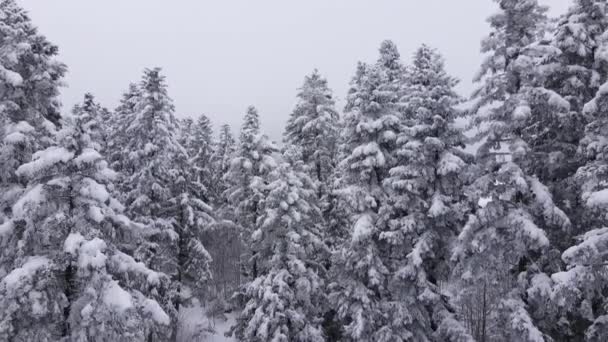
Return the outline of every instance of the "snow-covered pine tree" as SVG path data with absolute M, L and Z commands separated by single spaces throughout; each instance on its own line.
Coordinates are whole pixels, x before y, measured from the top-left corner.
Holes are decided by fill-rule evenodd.
M 433 49 L 424 45 L 414 53 L 413 65 L 408 70 L 408 93 L 402 100 L 408 123 L 398 138 L 397 165 L 390 169 L 390 176 L 384 180 L 389 196 L 380 209 L 379 222 L 386 226 L 379 238 L 387 243 L 387 260 L 385 264 L 391 273 L 388 283 L 390 298 L 385 305 L 391 319 L 378 333 L 378 341 L 410 340 L 415 341 L 473 341 L 463 324 L 459 322 L 449 301 L 441 290 L 442 285 L 447 283 L 450 273 L 448 262 L 452 245 L 465 218 L 468 207 L 463 194 L 463 186 L 467 180 L 467 166 L 473 158 L 461 150 L 466 139 L 461 131 L 453 123 L 458 113 L 454 107 L 460 100 L 454 89 L 458 81 L 446 74 L 442 57 Z
M 554 196 L 556 202 L 569 214 L 576 231 L 586 230 L 583 213 L 578 196 L 577 185 L 573 177 L 577 169 L 585 163 L 585 157 L 576 151 L 583 135 L 587 117 L 583 114 L 583 105 L 592 99 L 599 86 L 608 78 L 608 66 L 605 42 L 602 36 L 608 27 L 607 4 L 605 0 L 576 0 L 566 14 L 561 17 L 551 38 L 529 46 L 521 61 L 521 65 L 526 69 L 532 82 L 521 90 L 530 109 L 521 111 L 521 117 L 517 120 L 523 121 L 521 133 L 523 140 L 529 145 L 531 158 L 523 166 L 528 173 L 536 175 L 543 184 L 547 185 Z M 569 237 L 560 237 L 556 240 L 567 242 Z
M 284 134 L 285 143 L 301 147 L 301 158 L 309 169 L 310 174 L 317 184 L 318 194 L 319 199 L 323 198 L 327 193 L 328 182 L 335 166 L 339 115 L 335 108 L 335 102 L 331 91 L 328 87 L 326 79 L 315 69 L 310 76 L 306 76 L 303 84 L 298 93 L 298 102 L 287 123 Z
M 193 135 L 194 121 L 193 119 L 188 117 L 180 120 L 178 120 L 179 128 L 178 142 L 185 148 L 189 155 L 193 154 L 191 150 L 190 150 L 192 143 L 191 143 Z
M 34 153 L 32 161 L 21 165 L 15 173 L 27 183 L 27 189 L 12 207 L 12 218 L 3 224 L 0 240 L 3 251 L 3 263 L 10 266 L 0 280 L 0 339 L 10 341 L 81 341 L 93 338 L 101 340 L 132 341 L 162 340 L 168 337 L 164 333 L 171 320 L 154 298 L 160 292 L 166 291 L 170 280 L 166 275 L 152 271 L 134 260 L 130 254 L 119 249 L 123 242 L 138 235 L 144 228 L 122 215 L 123 205 L 109 194 L 107 187 L 117 175 L 95 149 L 96 144 L 92 139 L 95 132 L 90 119 L 85 113 L 76 113 L 73 121 L 64 123 L 64 128 L 57 135 L 58 143 Z
M 129 161 L 124 159 L 124 153 L 123 146 L 125 146 L 130 138 L 126 131 L 133 120 L 135 116 L 135 107 L 141 94 L 138 84 L 131 83 L 127 91 L 121 97 L 119 106 L 114 110 L 111 116 L 111 120 L 107 124 L 108 128 L 107 147 L 107 151 L 106 155 L 111 167 L 122 175 L 123 169 L 128 165 Z M 121 165 L 124 160 L 125 165 Z
M 76 104 L 72 110 L 72 114 L 78 117 L 89 133 L 93 147 L 100 153 L 105 154 L 106 144 L 109 129 L 106 125 L 106 109 L 96 102 L 94 96 L 90 93 L 85 93 L 83 102 L 80 104 Z
M 211 158 L 211 173 L 214 191 L 216 195 L 214 204 L 214 210 L 218 219 L 212 230 L 208 232 L 205 240 L 206 246 L 213 259 L 213 281 L 215 285 L 216 304 L 227 305 L 224 300 L 230 298 L 241 284 L 241 270 L 239 264 L 241 254 L 244 249 L 240 236 L 240 230 L 236 224 L 233 207 L 226 197 L 229 183 L 223 178 L 228 172 L 236 152 L 236 142 L 233 136 L 229 125 L 225 124 L 220 127 L 219 137 Z
M 546 82 L 547 88 L 554 90 L 567 100 L 571 106 L 571 110 L 579 114 L 582 112 L 584 105 L 594 97 L 596 92 L 608 76 L 608 66 L 606 62 L 607 54 L 605 43 L 605 33 L 608 28 L 608 20 L 607 16 L 608 6 L 605 0 L 574 0 L 573 4 L 557 23 L 554 36 L 550 42 L 550 46 L 557 48 L 557 53 L 549 61 L 557 64 L 547 63 L 547 77 Z
M 588 162 L 583 166 L 577 171 L 576 177 L 580 186 L 580 194 L 584 212 L 587 218 L 586 223 L 588 228 L 608 226 L 608 143 L 606 140 L 606 134 L 608 130 L 608 82 L 599 88 L 595 98 L 588 102 L 584 108 L 584 112 L 587 116 L 588 124 L 585 129 L 585 136 L 581 139 L 580 152 Z
M 193 178 L 195 173 L 188 161 L 187 151 L 178 141 L 178 125 L 175 117 L 172 101 L 168 95 L 164 76 L 160 74 L 159 68 L 145 70 L 133 108 L 134 114 L 127 114 L 129 120 L 120 141 L 124 142 L 118 162 L 122 167 L 121 189 L 125 193 L 127 212 L 139 221 L 148 225 L 145 238 L 137 247 L 136 256 L 151 268 L 168 274 L 173 282 L 175 291 L 165 293 L 162 304 L 174 320 L 181 304 L 192 298 L 200 297 L 206 281 L 210 278 L 209 265 L 210 257 L 200 240 L 204 231 L 212 222 L 211 208 L 202 200 L 206 197 L 204 191 Z
M 165 79 L 160 73 L 160 69 L 146 69 L 139 87 L 141 92 L 133 106 L 134 111 L 126 125 L 124 132 L 125 136 L 121 137 L 123 143 L 119 162 L 122 166 L 121 190 L 125 195 L 125 204 L 130 215 L 138 221 L 154 226 L 150 231 L 151 235 L 157 235 L 159 242 L 177 241 L 170 217 L 159 218 L 162 212 L 174 195 L 171 187 L 176 166 L 174 162 L 180 154 L 186 154 L 183 148 L 177 141 L 177 122 L 173 113 L 174 109 L 172 102 L 167 93 Z M 166 260 L 158 260 L 165 257 L 158 249 L 155 253 L 157 262 L 143 258 L 150 265 L 171 275 L 175 274 L 174 264 Z
M 551 278 L 554 282 L 552 292 L 548 296 L 555 305 L 554 309 L 560 324 L 552 329 L 555 337 L 567 337 L 587 341 L 598 341 L 608 335 L 608 279 L 606 271 L 608 260 L 608 208 L 608 143 L 605 138 L 608 131 L 608 82 L 600 87 L 595 97 L 583 107 L 589 123 L 585 129 L 585 136 L 581 140 L 580 153 L 588 162 L 576 172 L 577 183 L 580 184 L 581 217 L 584 217 L 586 232 L 579 237 L 575 244 L 562 254 L 562 259 L 567 265 L 567 270 L 553 274 Z
M 235 221 L 242 229 L 241 238 L 246 247 L 251 236 L 257 226 L 257 222 L 262 213 L 263 203 L 267 194 L 266 188 L 269 172 L 278 166 L 273 154 L 278 152 L 276 146 L 264 135 L 260 133 L 260 125 L 258 111 L 251 105 L 247 110 L 241 130 L 238 148 L 235 156 L 231 162 L 230 167 L 225 177 L 228 187 L 225 192 L 225 196 L 232 207 L 234 214 Z M 246 277 L 257 278 L 258 273 L 256 255 L 247 253 L 243 270 Z
M 39 33 L 24 10 L 18 6 L 14 0 L 1 0 L 0 5 L 0 171 L 0 223 L 4 216 L 10 216 L 11 208 L 23 187 L 15 173 L 16 169 L 21 165 L 30 161 L 33 153 L 42 148 L 48 147 L 52 142 L 51 136 L 59 122 L 60 103 L 57 98 L 66 66 L 55 59 L 59 49 Z M 4 273 L 0 265 L 0 277 Z
M 518 120 L 530 110 L 520 90 L 527 85 L 528 65 L 522 57 L 526 48 L 541 36 L 544 25 L 546 8 L 539 5 L 536 0 L 500 0 L 500 12 L 488 18 L 493 31 L 482 43 L 482 49 L 488 56 L 484 62 L 477 80 L 484 82 L 474 94 L 473 121 L 478 127 L 477 140 L 482 142 L 478 152 L 479 171 L 475 180 L 466 190 L 474 209 L 458 238 L 453 258 L 457 262 L 456 273 L 461 300 L 471 296 L 475 297 L 492 308 L 483 315 L 480 329 L 473 331 L 476 339 L 501 338 L 505 340 L 530 341 L 544 341 L 546 336 L 539 328 L 544 326 L 543 317 L 533 315 L 537 312 L 535 306 L 544 304 L 531 299 L 527 301 L 527 295 L 535 292 L 552 271 L 551 267 L 552 257 L 548 231 L 568 228 L 570 223 L 565 214 L 556 207 L 548 190 L 537 178 L 525 173 L 518 163 L 527 161 L 529 148 L 521 138 L 522 120 Z
M 380 239 L 381 229 L 377 225 L 379 208 L 387 198 L 382 184 L 394 162 L 393 152 L 399 125 L 399 115 L 393 102 L 395 93 L 384 88 L 387 84 L 386 75 L 379 67 L 359 63 L 356 74 L 351 83 L 345 110 L 345 126 L 343 130 L 344 153 L 346 157 L 340 164 L 342 174 L 340 194 L 349 206 L 350 227 L 350 235 L 338 249 L 332 263 L 333 282 L 330 287 L 330 298 L 339 318 L 344 324 L 344 339 L 351 341 L 378 341 L 380 328 L 386 325 L 388 318 L 382 310 L 383 302 L 386 297 L 386 279 L 388 271 L 381 257 L 382 243 Z
M 326 203 L 326 207 L 322 208 L 323 214 L 323 218 L 325 222 L 325 229 L 324 234 L 328 247 L 332 250 L 341 245 L 348 236 L 350 228 L 350 218 L 348 204 L 345 199 L 340 196 L 340 190 L 343 186 L 342 181 L 344 180 L 343 173 L 344 170 L 339 166 L 339 162 L 345 159 L 347 154 L 345 149 L 345 145 L 343 142 L 345 138 L 345 134 L 339 134 L 337 139 L 336 160 L 336 167 L 333 169 L 328 182 L 328 197 Z M 341 119 L 338 123 L 338 131 L 342 133 L 344 126 L 344 121 Z
M 386 74 L 386 81 L 394 86 L 394 91 L 404 91 L 403 86 L 405 81 L 404 76 L 405 76 L 406 68 L 402 63 L 400 59 L 400 54 L 396 45 L 390 40 L 386 40 L 381 43 L 379 50 L 380 55 L 377 63 L 378 67 Z M 395 100 L 399 100 L 398 96 Z
M 320 211 L 315 204 L 317 200 L 313 182 L 307 174 L 293 170 L 289 164 L 283 163 L 274 169 L 269 176 L 269 182 L 266 186 L 268 195 L 263 205 L 256 229 L 252 236 L 252 248 L 258 257 L 258 275 L 245 285 L 244 299 L 246 304 L 233 329 L 238 339 L 246 341 L 324 341 L 321 325 L 322 309 L 325 305 L 324 283 L 322 277 L 324 270 L 322 266 L 315 262 L 315 252 L 324 247 L 320 228 L 317 224 Z
M 219 207 L 227 203 L 224 194 L 228 187 L 224 179 L 224 175 L 228 173 L 232 159 L 235 156 L 237 145 L 230 126 L 225 124 L 220 127 L 219 137 L 216 149 L 214 150 L 211 158 L 211 162 L 213 173 L 213 180 L 217 189 L 218 198 L 216 203 Z
M 192 127 L 192 137 L 190 144 L 187 148 L 190 153 L 190 161 L 195 169 L 197 177 L 195 180 L 203 186 L 206 190 L 207 201 L 210 203 L 217 203 L 218 199 L 222 193 L 218 193 L 219 189 L 214 181 L 213 169 L 211 161 L 215 146 L 211 121 L 206 115 L 201 114 Z

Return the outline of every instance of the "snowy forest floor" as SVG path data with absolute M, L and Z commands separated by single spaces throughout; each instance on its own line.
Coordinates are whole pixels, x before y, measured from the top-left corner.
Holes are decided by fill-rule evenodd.
M 225 337 L 224 333 L 229 331 L 230 327 L 234 324 L 235 319 L 233 314 L 227 314 L 225 318 L 209 318 L 206 313 L 206 308 L 197 303 L 192 306 L 184 309 L 180 312 L 180 318 L 181 332 L 178 341 L 183 342 L 236 342 L 236 339 L 229 337 Z

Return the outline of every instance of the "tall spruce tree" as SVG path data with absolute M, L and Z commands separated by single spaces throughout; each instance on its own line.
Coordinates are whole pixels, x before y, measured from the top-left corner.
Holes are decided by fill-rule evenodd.
M 571 8 L 559 20 L 551 38 L 529 46 L 522 64 L 526 64 L 531 82 L 521 90 L 530 109 L 522 112 L 522 138 L 528 145 L 531 157 L 526 163 L 521 165 L 528 173 L 536 175 L 543 184 L 547 185 L 554 196 L 555 200 L 569 215 L 576 231 L 586 230 L 584 211 L 578 198 L 577 184 L 574 175 L 577 169 L 585 163 L 585 157 L 576 151 L 583 136 L 587 118 L 583 111 L 583 106 L 594 97 L 595 93 L 608 76 L 608 67 L 602 35 L 608 27 L 606 1 L 576 0 Z M 561 236 L 559 240 L 567 243 L 570 238 Z
M 522 119 L 531 111 L 522 90 L 528 85 L 529 65 L 525 56 L 526 48 L 540 37 L 545 26 L 545 9 L 534 0 L 500 0 L 500 12 L 488 18 L 493 31 L 482 43 L 482 50 L 488 54 L 478 78 L 483 84 L 474 94 L 474 122 L 478 127 L 477 140 L 482 142 L 478 152 L 479 172 L 475 180 L 465 191 L 475 208 L 459 236 L 453 257 L 457 262 L 456 272 L 461 297 L 481 295 L 484 302 L 489 301 L 490 313 L 484 313 L 484 322 L 474 337 L 482 340 L 495 338 L 524 341 L 544 341 L 546 334 L 540 331 L 544 324 L 542 315 L 534 315 L 543 303 L 532 299 L 528 300 L 527 295 L 535 291 L 552 270 L 552 247 L 548 237 L 553 231 L 568 229 L 570 225 L 569 218 L 554 204 L 548 189 L 534 176 L 528 174 L 521 168 L 529 159 L 529 147 L 522 138 Z
M 295 171 L 288 163 L 282 163 L 270 173 L 267 187 L 267 195 L 256 229 L 252 235 L 252 249 L 258 257 L 258 275 L 246 284 L 243 298 L 246 304 L 238 319 L 233 331 L 240 340 L 253 341 L 325 341 L 320 324 L 325 300 L 323 278 L 324 268 L 316 262 L 316 252 L 325 248 L 318 223 L 320 211 L 315 202 L 317 201 L 314 184 L 311 178 L 303 172 Z
M 236 142 L 229 125 L 223 124 L 220 129 L 217 147 L 213 152 L 211 159 L 213 174 L 213 181 L 217 189 L 218 198 L 217 199 L 217 205 L 220 206 L 226 204 L 226 199 L 224 196 L 228 186 L 223 176 L 228 173 L 232 159 L 235 155 L 237 146 L 236 147 Z
M 561 337 L 587 341 L 598 341 L 608 334 L 608 296 L 606 296 L 608 285 L 605 269 L 608 259 L 606 252 L 608 244 L 608 183 L 608 144 L 605 138 L 608 131 L 608 82 L 600 87 L 595 97 L 584 106 L 584 112 L 587 116 L 588 123 L 580 145 L 580 153 L 588 162 L 577 170 L 576 176 L 580 189 L 581 217 L 585 217 L 586 232 L 579 237 L 576 242 L 561 255 L 567 269 L 552 275 L 553 285 L 552 291 L 546 295 L 554 305 L 552 313 L 560 323 L 550 330 L 557 339 Z
M 459 113 L 453 108 L 460 100 L 453 87 L 458 83 L 445 72 L 442 58 L 435 50 L 423 45 L 414 55 L 413 65 L 408 69 L 408 91 L 402 101 L 406 117 L 410 118 L 397 141 L 397 165 L 390 169 L 390 175 L 384 180 L 389 196 L 380 209 L 379 222 L 387 227 L 379 236 L 387 245 L 387 268 L 391 271 L 387 286 L 390 294 L 391 321 L 384 331 L 383 341 L 405 340 L 424 341 L 472 341 L 463 324 L 458 321 L 451 304 L 441 290 L 441 284 L 447 282 L 450 272 L 448 263 L 450 250 L 468 210 L 462 189 L 467 180 L 467 165 L 472 161 L 472 157 L 463 152 L 465 138 L 461 131 L 455 127 L 454 120 Z
M 4 250 L 3 263 L 9 271 L 0 281 L 0 337 L 5 340 L 28 341 L 87 340 L 93 336 L 101 340 L 136 341 L 166 338 L 165 331 L 170 322 L 169 317 L 154 298 L 157 293 L 167 290 L 169 281 L 167 276 L 153 271 L 136 262 L 128 251 L 120 251 L 124 239 L 136 237 L 144 228 L 122 215 L 123 205 L 109 194 L 107 187 L 116 176 L 95 148 L 94 127 L 88 114 L 75 114 L 74 122 L 67 122 L 57 136 L 58 143 L 34 153 L 32 161 L 21 165 L 16 172 L 27 184 L 26 190 L 12 208 L 12 218 L 3 225 L 2 245 Z
M 135 107 L 141 94 L 138 84 L 131 83 L 126 91 L 121 96 L 120 103 L 111 115 L 111 120 L 106 124 L 109 128 L 107 139 L 107 148 L 108 150 L 106 154 L 111 167 L 122 174 L 123 169 L 131 162 L 124 158 L 124 151 L 121 147 L 126 146 L 130 137 L 126 132 L 135 116 Z
M 377 226 L 378 210 L 386 199 L 386 194 L 382 185 L 394 160 L 393 151 L 399 126 L 399 118 L 393 100 L 394 92 L 386 89 L 386 75 L 376 66 L 371 66 L 359 63 L 356 74 L 352 81 L 347 100 L 344 130 L 344 151 L 346 158 L 341 162 L 342 174 L 340 193 L 349 206 L 350 222 L 350 238 L 346 239 L 336 252 L 332 265 L 333 280 L 330 297 L 339 319 L 344 323 L 344 339 L 355 341 L 379 341 L 385 334 L 383 328 L 390 319 L 385 314 L 384 301 L 387 295 L 386 281 L 388 270 L 382 257 L 381 227 Z
M 267 194 L 266 187 L 269 174 L 277 165 L 274 155 L 278 150 L 268 139 L 265 135 L 260 133 L 260 125 L 258 111 L 251 105 L 244 117 L 244 121 L 240 134 L 239 145 L 235 156 L 231 162 L 230 167 L 225 177 L 228 187 L 224 194 L 232 207 L 236 223 L 241 227 L 241 238 L 246 247 L 250 238 L 257 226 L 258 219 L 261 217 L 263 204 Z M 255 251 L 247 250 L 244 257 L 243 272 L 246 277 L 257 278 L 259 273 Z
M 212 160 L 211 161 L 215 145 L 213 137 L 213 132 L 211 123 L 208 117 L 202 114 L 197 119 L 193 127 L 193 134 L 192 139 L 188 148 L 191 151 L 190 160 L 196 170 L 197 176 L 197 180 L 206 190 L 208 198 L 207 199 L 209 203 L 217 203 L 218 199 L 221 195 L 214 180 Z
M 404 90 L 405 74 L 406 68 L 402 63 L 400 59 L 400 54 L 396 45 L 390 40 L 386 40 L 381 43 L 379 50 L 380 55 L 377 62 L 377 66 L 386 74 L 386 82 L 391 85 L 393 91 L 397 91 L 400 92 Z M 399 100 L 398 95 L 394 100 Z
M 21 191 L 23 186 L 15 172 L 19 166 L 30 161 L 33 153 L 42 148 L 48 147 L 52 142 L 51 136 L 59 122 L 60 104 L 58 100 L 59 89 L 66 69 L 65 65 L 55 59 L 59 49 L 42 36 L 31 22 L 27 13 L 12 0 L 2 0 L 0 4 L 0 163 L 0 223 L 4 217 L 11 215 L 11 208 Z M 0 269 L 0 276 L 4 273 Z
M 305 77 L 304 83 L 297 94 L 298 102 L 288 121 L 284 135 L 286 143 L 301 147 L 302 160 L 308 166 L 311 177 L 317 182 L 318 194 L 319 199 L 323 198 L 327 193 L 328 182 L 335 166 L 336 148 L 338 132 L 338 125 L 339 115 L 335 108 L 335 102 L 331 91 L 328 87 L 326 79 L 324 79 L 315 68 L 311 75 Z
M 108 137 L 109 128 L 106 121 L 107 119 L 106 109 L 96 102 L 94 96 L 90 93 L 85 93 L 83 102 L 80 104 L 76 104 L 72 110 L 72 114 L 78 117 L 82 117 L 83 122 L 90 126 L 85 128 L 90 132 L 91 142 L 96 150 L 105 155 L 105 153 Z
M 125 112 L 129 120 L 124 131 L 125 136 L 119 139 L 125 143 L 118 162 L 122 167 L 121 189 L 125 194 L 127 212 L 138 220 L 148 225 L 144 238 L 138 245 L 135 252 L 137 257 L 150 267 L 168 274 L 171 278 L 173 286 L 171 291 L 164 294 L 163 305 L 172 318 L 172 328 L 174 328 L 177 311 L 192 298 L 201 297 L 204 285 L 210 276 L 209 266 L 210 258 L 201 241 L 204 230 L 210 226 L 213 220 L 210 207 L 204 202 L 205 192 L 193 178 L 195 173 L 188 161 L 188 156 L 184 147 L 178 142 L 178 124 L 174 114 L 173 104 L 167 92 L 165 78 L 160 73 L 160 68 L 145 70 L 133 108 L 134 114 Z M 173 339 L 175 336 L 175 329 L 171 329 Z M 124 106 L 131 106 L 127 99 Z

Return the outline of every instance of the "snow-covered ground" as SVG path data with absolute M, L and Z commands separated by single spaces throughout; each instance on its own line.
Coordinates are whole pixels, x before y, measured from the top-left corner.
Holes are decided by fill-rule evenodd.
M 178 341 L 183 342 L 236 342 L 236 339 L 224 336 L 225 332 L 229 331 L 230 327 L 234 324 L 234 315 L 230 314 L 226 315 L 226 319 L 220 318 L 207 318 L 205 307 L 196 304 L 191 307 L 182 309 L 180 313 L 180 333 L 178 337 Z

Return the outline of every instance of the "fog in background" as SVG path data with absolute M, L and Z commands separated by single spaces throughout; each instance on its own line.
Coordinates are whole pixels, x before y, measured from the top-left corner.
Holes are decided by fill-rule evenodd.
M 217 127 L 226 122 L 237 132 L 247 106 L 253 104 L 259 109 L 264 131 L 276 140 L 280 140 L 284 124 L 295 103 L 296 90 L 302 83 L 304 76 L 316 68 L 326 77 L 338 100 L 340 111 L 357 61 L 375 62 L 381 40 L 390 39 L 396 43 L 406 63 L 418 46 L 425 43 L 438 49 L 445 56 L 447 70 L 461 81 L 457 91 L 467 97 L 473 88 L 472 79 L 480 64 L 479 40 L 490 31 L 486 18 L 497 10 L 497 4 L 490 0 L 366 0 L 309 0 L 305 1 L 235 0 L 221 1 L 187 0 L 168 1 L 156 0 L 114 0 L 94 1 L 72 0 L 19 0 L 20 4 L 28 10 L 34 22 L 47 37 L 60 48 L 60 60 L 68 65 L 69 70 L 62 96 L 65 112 L 81 100 L 84 92 L 92 92 L 103 105 L 113 109 L 130 82 L 138 82 L 144 68 L 160 66 L 167 77 L 170 95 L 174 100 L 178 117 L 195 116 L 205 112 Z M 564 12 L 570 4 L 570 0 L 539 0 L 551 7 L 551 15 L 556 16 Z

